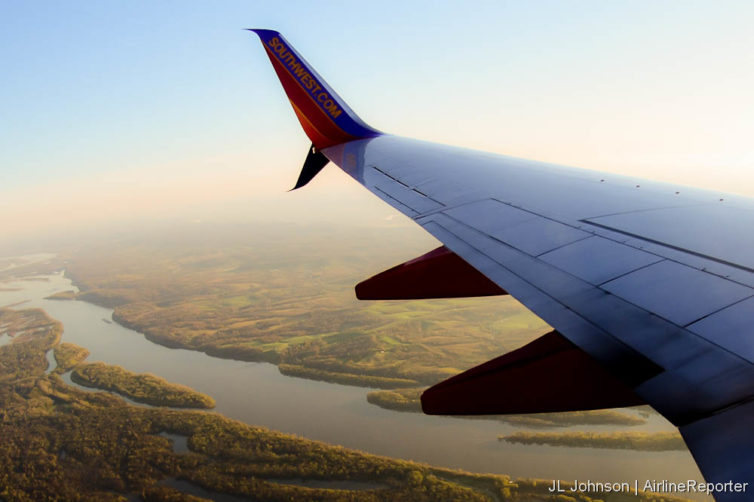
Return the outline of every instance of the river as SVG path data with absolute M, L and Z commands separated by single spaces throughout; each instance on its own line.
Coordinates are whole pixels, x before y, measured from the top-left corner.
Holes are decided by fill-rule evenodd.
M 496 436 L 522 430 L 494 420 L 441 417 L 385 410 L 366 402 L 368 389 L 314 381 L 281 375 L 275 365 L 219 359 L 196 351 L 168 348 L 152 343 L 139 333 L 112 322 L 112 310 L 81 301 L 46 300 L 45 297 L 57 292 L 76 289 L 63 273 L 31 279 L 0 283 L 0 306 L 22 303 L 13 308 L 39 307 L 64 324 L 63 340 L 86 347 L 91 353 L 88 360 L 120 365 L 132 371 L 154 373 L 172 382 L 184 384 L 212 396 L 217 401 L 216 411 L 240 421 L 372 453 L 476 472 L 548 479 L 614 481 L 672 480 L 703 479 L 689 452 L 648 452 L 522 445 L 499 442 Z M 672 430 L 672 426 L 654 413 L 647 424 L 630 430 Z M 571 429 L 610 431 L 615 427 L 585 427 Z

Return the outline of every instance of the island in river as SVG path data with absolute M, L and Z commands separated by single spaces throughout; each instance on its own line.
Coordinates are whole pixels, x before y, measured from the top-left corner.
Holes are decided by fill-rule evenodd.
M 0 347 L 0 462 L 0 498 L 7 500 L 43 500 L 53 496 L 66 500 L 127 500 L 135 495 L 146 501 L 194 501 L 203 499 L 175 488 L 196 486 L 201 493 L 230 494 L 259 501 L 303 500 L 320 501 L 445 501 L 545 500 L 550 497 L 544 480 L 512 479 L 506 476 L 473 474 L 371 455 L 240 423 L 215 413 L 130 405 L 110 392 L 88 392 L 66 384 L 57 371 L 50 371 L 46 353 L 53 349 L 64 373 L 82 367 L 86 352 L 82 348 L 60 343 L 62 326 L 40 309 L 15 310 L 0 308 L 0 330 L 13 341 Z M 185 437 L 188 451 L 179 453 L 164 433 Z M 590 494 L 576 494 L 576 500 L 591 501 Z M 652 495 L 641 494 L 641 499 L 650 500 Z M 308 486 L 305 480 L 318 481 Z
M 530 444 L 545 444 L 554 446 L 620 449 L 628 449 L 652 451 L 684 450 L 686 447 L 681 436 L 678 432 L 660 432 L 650 433 L 633 431 L 629 432 L 596 433 L 590 432 L 519 432 L 505 436 L 500 436 L 499 440 L 513 443 Z
M 215 401 L 209 396 L 182 385 L 172 383 L 152 374 L 137 374 L 129 371 L 119 366 L 97 362 L 76 365 L 71 374 L 71 380 L 83 386 L 104 389 L 120 394 L 140 403 L 181 408 L 197 408 L 210 409 L 215 406 Z

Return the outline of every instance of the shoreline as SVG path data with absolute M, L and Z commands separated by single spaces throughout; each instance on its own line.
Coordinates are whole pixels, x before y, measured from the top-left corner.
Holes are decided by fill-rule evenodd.
M 86 294 L 76 282 L 75 278 L 67 274 L 67 269 L 62 269 L 62 276 L 71 281 L 71 285 L 79 290 L 74 297 L 53 298 L 62 301 L 80 301 L 113 311 L 111 317 L 114 323 L 137 333 L 152 343 L 168 348 L 195 351 L 217 359 L 244 362 L 273 364 L 281 374 L 289 377 L 340 385 L 344 385 L 365 389 L 364 398 L 369 404 L 385 410 L 399 412 L 422 413 L 420 402 L 407 399 L 397 403 L 383 397 L 389 394 L 413 394 L 418 389 L 422 390 L 427 387 L 418 387 L 419 382 L 414 380 L 339 372 L 333 372 L 299 364 L 292 364 L 281 361 L 278 354 L 245 348 L 245 353 L 239 354 L 237 348 L 197 347 L 182 343 L 179 339 L 171 340 L 143 330 L 140 326 L 128 321 L 117 313 L 117 307 L 110 306 L 107 301 L 97 302 L 97 295 L 84 299 L 77 298 L 82 294 Z M 604 412 L 622 415 L 613 417 L 613 421 L 575 420 L 566 420 L 561 423 L 542 420 L 547 414 L 542 414 L 480 417 L 460 415 L 452 418 L 471 420 L 487 419 L 496 420 L 519 427 L 544 428 L 589 425 L 619 425 L 636 426 L 645 424 L 645 420 L 633 420 L 634 416 L 615 410 L 596 410 L 596 414 Z M 593 412 L 576 412 L 585 415 Z

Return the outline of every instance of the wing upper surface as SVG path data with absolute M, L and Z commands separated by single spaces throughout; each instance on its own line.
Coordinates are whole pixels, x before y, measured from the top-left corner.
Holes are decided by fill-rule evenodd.
M 687 424 L 749 399 L 754 393 L 754 344 L 739 319 L 754 319 L 754 278 L 743 250 L 751 236 L 737 232 L 754 215 L 748 200 L 691 189 L 678 189 L 669 185 L 435 145 L 388 136 L 328 148 L 323 153 L 377 195 L 411 218 L 571 340 L 611 369 L 674 423 Z M 708 241 L 708 228 L 715 228 L 714 245 Z M 670 219 L 670 229 L 662 234 Z

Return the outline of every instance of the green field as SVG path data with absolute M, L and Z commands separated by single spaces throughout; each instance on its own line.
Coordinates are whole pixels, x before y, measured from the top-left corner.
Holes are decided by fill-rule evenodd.
M 353 230 L 355 235 L 300 229 L 295 236 L 280 236 L 275 228 L 263 228 L 244 234 L 213 229 L 202 242 L 184 233 L 149 240 L 137 238 L 60 253 L 68 274 L 80 289 L 79 299 L 114 308 L 113 320 L 144 333 L 149 339 L 163 345 L 203 351 L 214 356 L 287 365 L 307 377 L 366 386 L 395 388 L 395 379 L 403 379 L 401 386 L 427 386 L 522 345 L 548 331 L 548 326 L 510 297 L 447 300 L 360 302 L 354 298 L 353 285 L 367 277 L 420 252 L 416 244 L 407 244 L 406 230 L 390 230 L 375 243 L 373 230 Z

